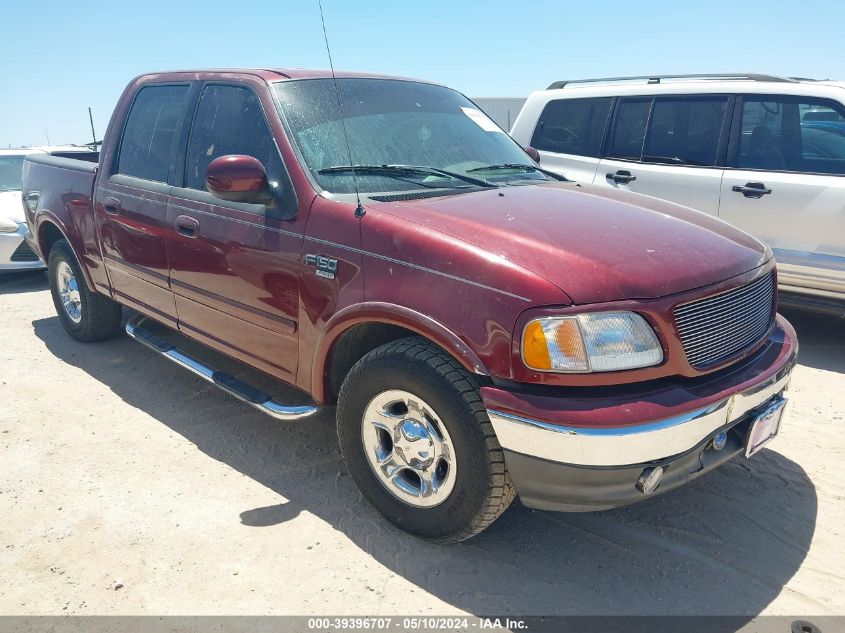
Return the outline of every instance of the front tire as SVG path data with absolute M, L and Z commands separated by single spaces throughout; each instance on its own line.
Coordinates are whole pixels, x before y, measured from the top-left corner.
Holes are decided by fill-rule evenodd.
M 502 450 L 497 441 L 479 393 L 477 380 L 441 349 L 422 338 L 409 338 L 386 344 L 369 353 L 356 363 L 342 385 L 337 408 L 337 427 L 340 447 L 351 475 L 367 500 L 398 528 L 436 542 L 458 542 L 474 536 L 490 525 L 510 504 L 514 497 L 514 489 L 505 466 Z
M 70 245 L 64 240 L 59 240 L 52 246 L 48 258 L 48 274 L 52 298 L 61 323 L 67 333 L 76 340 L 82 342 L 98 341 L 113 336 L 121 326 L 122 310 L 120 305 L 104 295 L 92 292 L 88 288 Z

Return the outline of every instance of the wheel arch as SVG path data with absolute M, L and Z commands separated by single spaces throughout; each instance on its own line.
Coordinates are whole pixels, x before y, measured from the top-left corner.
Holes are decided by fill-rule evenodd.
M 468 371 L 477 375 L 487 375 L 488 371 L 478 355 L 461 339 L 438 321 L 405 307 L 392 304 L 372 302 L 350 307 L 337 313 L 327 324 L 324 334 L 317 345 L 312 371 L 312 393 L 316 401 L 334 405 L 343 379 L 354 364 L 373 349 L 397 339 L 413 336 L 425 338 L 451 356 Z
M 77 252 L 77 247 L 71 239 L 62 224 L 55 216 L 38 214 L 42 216 L 38 223 L 35 238 L 40 252 L 46 265 L 50 265 L 48 260 L 50 251 L 55 243 L 60 240 L 65 240 L 69 245 L 77 264 L 82 272 L 87 288 L 92 291 L 96 291 L 94 284 L 87 267 L 83 265 Z

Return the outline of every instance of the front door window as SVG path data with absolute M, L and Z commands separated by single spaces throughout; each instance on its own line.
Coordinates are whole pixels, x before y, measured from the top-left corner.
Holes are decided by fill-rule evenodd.
M 733 166 L 744 169 L 838 175 L 845 175 L 845 110 L 842 106 L 825 101 L 798 97 L 746 96 L 743 103 L 740 138 Z

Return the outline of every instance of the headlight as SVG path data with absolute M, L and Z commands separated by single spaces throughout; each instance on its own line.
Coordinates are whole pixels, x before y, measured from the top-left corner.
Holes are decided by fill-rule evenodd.
M 530 321 L 524 329 L 521 348 L 523 361 L 532 369 L 547 372 L 603 372 L 647 367 L 659 364 L 663 359 L 663 350 L 653 330 L 640 315 L 630 312 L 600 312 L 570 316 L 541 318 Z
M 19 224 L 15 221 L 8 217 L 0 216 L 0 233 L 5 233 L 14 232 L 18 230 Z

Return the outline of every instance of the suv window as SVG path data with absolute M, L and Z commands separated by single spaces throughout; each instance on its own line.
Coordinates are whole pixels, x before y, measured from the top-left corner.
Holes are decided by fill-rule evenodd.
M 531 146 L 539 150 L 584 156 L 598 157 L 612 101 L 612 97 L 584 99 L 562 99 L 551 101 L 546 105 L 539 119 L 530 143 Z
M 744 96 L 738 147 L 732 166 L 740 168 L 839 175 L 845 174 L 845 108 L 831 102 L 791 96 Z
M 25 155 L 8 155 L 6 156 L 0 156 L 0 192 L 13 191 L 18 191 L 22 190 L 22 171 Z
M 728 98 L 719 96 L 656 98 L 653 106 L 643 151 L 642 161 L 649 162 L 706 166 L 712 166 L 716 164 L 719 142 L 727 108 Z
M 185 187 L 206 191 L 205 175 L 208 164 L 216 158 L 232 154 L 249 155 L 262 162 L 271 181 L 281 173 L 281 160 L 273 139 L 267 127 L 259 101 L 251 89 L 230 85 L 208 85 L 202 91 L 190 137 L 186 160 Z
M 719 141 L 727 110 L 728 96 L 706 96 L 697 97 L 657 97 L 621 99 L 618 105 L 614 127 L 607 153 L 608 157 L 649 162 L 688 165 L 711 166 L 716 164 Z
M 607 153 L 609 157 L 639 160 L 641 156 L 645 133 L 653 101 L 650 97 L 639 99 L 621 99 L 618 104 L 615 123 Z
M 184 116 L 185 106 L 189 89 L 188 85 L 145 86 L 137 94 L 126 122 L 121 141 L 117 164 L 116 173 L 154 181 L 167 182 L 177 129 Z

